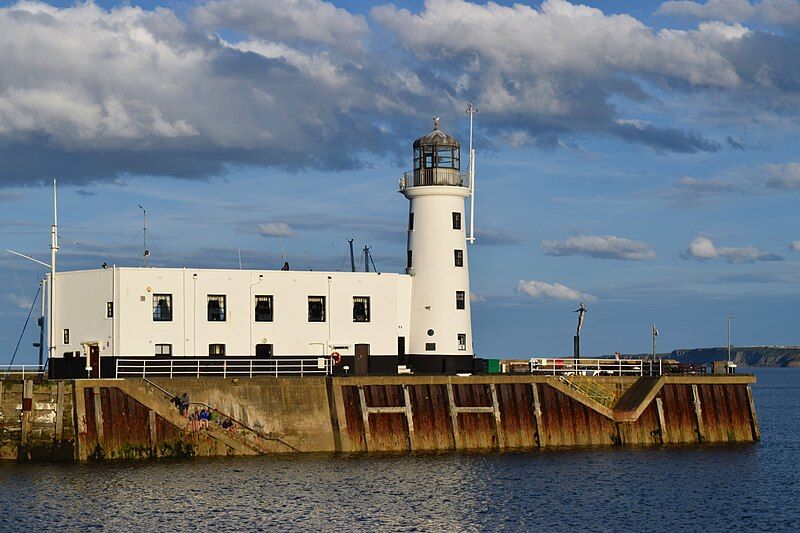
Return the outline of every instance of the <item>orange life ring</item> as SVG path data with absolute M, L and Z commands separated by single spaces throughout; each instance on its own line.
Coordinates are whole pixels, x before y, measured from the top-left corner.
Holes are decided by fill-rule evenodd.
M 334 365 L 338 365 L 341 361 L 341 355 L 337 352 L 333 351 L 331 355 L 331 359 Z

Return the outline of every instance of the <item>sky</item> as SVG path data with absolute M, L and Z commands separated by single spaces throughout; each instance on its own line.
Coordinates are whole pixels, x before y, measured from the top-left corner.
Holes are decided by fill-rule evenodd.
M 580 301 L 588 306 L 581 347 L 584 354 L 639 353 L 651 350 L 651 327 L 659 326 L 658 350 L 725 345 L 730 313 L 735 345 L 800 344 L 796 323 L 800 306 L 800 266 L 798 116 L 800 112 L 800 2 L 794 0 L 631 1 L 499 3 L 440 0 L 401 2 L 290 0 L 230 0 L 155 2 L 0 2 L 0 247 L 49 260 L 50 180 L 59 179 L 60 269 L 96 268 L 103 262 L 127 267 L 142 264 L 142 205 L 147 210 L 150 265 L 225 268 L 245 268 L 279 268 L 285 258 L 294 269 L 347 270 L 347 239 L 369 246 L 380 271 L 403 271 L 408 203 L 397 191 L 398 177 L 412 166 L 411 145 L 440 116 L 443 129 L 467 143 L 466 102 L 476 102 L 477 242 L 469 247 L 474 344 L 478 356 L 495 357 L 570 354 Z M 34 263 L 3 253 L 0 262 L 0 362 L 10 360 L 44 270 Z M 21 341 L 17 362 L 35 361 L 33 319 Z

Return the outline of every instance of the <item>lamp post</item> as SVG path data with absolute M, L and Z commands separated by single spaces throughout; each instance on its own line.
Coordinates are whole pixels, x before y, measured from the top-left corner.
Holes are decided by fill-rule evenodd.
M 728 363 L 732 362 L 731 361 L 731 322 L 734 317 L 732 314 L 728 316 L 728 340 L 727 344 L 728 352 Z
M 652 329 L 652 351 L 653 355 L 652 358 L 655 361 L 657 352 L 656 351 L 656 338 L 659 334 L 657 327 L 654 323 Z

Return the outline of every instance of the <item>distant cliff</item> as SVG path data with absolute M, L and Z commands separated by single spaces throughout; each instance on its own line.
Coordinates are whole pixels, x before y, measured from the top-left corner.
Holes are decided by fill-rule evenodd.
M 733 347 L 731 355 L 734 362 L 741 366 L 782 367 L 800 367 L 800 346 L 752 346 L 748 347 Z M 685 363 L 703 364 L 718 360 L 727 360 L 727 347 L 713 347 L 711 348 L 681 349 L 672 351 L 669 357 Z

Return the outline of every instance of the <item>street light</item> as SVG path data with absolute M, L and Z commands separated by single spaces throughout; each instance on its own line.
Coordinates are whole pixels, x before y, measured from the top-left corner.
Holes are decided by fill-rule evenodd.
M 728 363 L 732 362 L 731 361 L 731 322 L 734 317 L 732 314 L 728 316 Z

